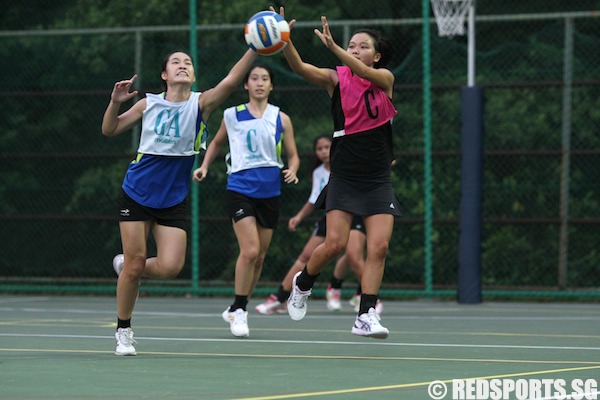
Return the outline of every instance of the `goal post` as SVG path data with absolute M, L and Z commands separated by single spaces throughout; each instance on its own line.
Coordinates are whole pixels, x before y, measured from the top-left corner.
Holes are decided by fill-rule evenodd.
M 478 303 L 482 302 L 481 289 L 481 257 L 483 178 L 484 98 L 483 89 L 475 84 L 475 0 L 430 0 L 435 17 L 439 36 L 450 38 L 468 33 L 467 86 L 462 87 L 460 95 L 461 125 L 461 191 L 459 211 L 458 280 L 457 300 L 461 303 Z M 468 13 L 468 29 L 465 33 L 465 19 Z

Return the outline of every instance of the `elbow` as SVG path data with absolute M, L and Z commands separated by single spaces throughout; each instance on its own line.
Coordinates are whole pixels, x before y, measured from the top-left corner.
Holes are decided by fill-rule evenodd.
M 298 65 L 294 63 L 289 63 L 290 69 L 294 72 L 298 74 L 300 69 Z
M 294 64 L 290 65 L 291 70 L 295 73 L 301 76 L 303 76 L 303 72 L 304 70 L 303 65 L 299 63 Z
M 102 135 L 108 137 L 112 137 L 116 135 L 116 130 L 114 129 L 107 129 L 109 128 L 102 127 L 101 131 Z
M 363 79 L 368 79 L 370 74 L 370 68 L 367 67 L 363 68 L 362 67 L 355 71 L 355 74 L 359 77 Z

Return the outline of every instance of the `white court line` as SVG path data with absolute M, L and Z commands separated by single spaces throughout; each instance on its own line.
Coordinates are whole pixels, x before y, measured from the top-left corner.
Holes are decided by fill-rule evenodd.
M 493 320 L 538 321 L 593 321 L 600 320 L 600 316 L 595 317 L 583 316 L 551 316 L 547 317 L 525 316 L 432 316 L 389 315 L 384 315 L 384 319 L 405 320 L 453 320 L 457 321 L 470 320 Z M 101 314 L 114 315 L 114 310 L 69 309 L 56 309 L 36 308 L 28 307 L 24 308 L 0 307 L 0 312 L 18 312 L 41 313 L 48 314 L 52 313 L 63 314 L 67 313 L 76 314 Z M 192 318 L 203 317 L 216 317 L 221 318 L 221 314 L 206 313 L 173 312 L 167 311 L 163 312 L 157 311 L 136 311 L 136 315 L 157 316 L 188 317 Z M 346 317 L 352 314 L 335 314 L 337 315 L 325 314 L 320 315 L 315 314 L 304 317 L 307 319 L 330 319 L 335 316 Z M 252 318 L 268 318 L 272 320 L 273 316 L 265 316 L 256 314 Z
M 0 300 L 0 304 L 14 303 L 33 302 L 39 302 L 48 301 L 50 297 L 25 297 L 23 298 L 1 298 Z
M 247 343 L 289 344 L 308 344 L 313 345 L 317 344 L 332 345 L 357 345 L 380 346 L 405 347 L 430 347 L 453 348 L 475 348 L 498 349 L 527 349 L 550 350 L 563 350 L 600 351 L 600 347 L 551 346 L 500 345 L 451 344 L 429 343 L 382 342 L 342 341 L 293 340 L 275 340 L 253 339 L 240 339 L 190 338 L 154 337 L 136 337 L 137 340 L 182 342 L 224 342 Z M 0 333 L 0 337 L 14 337 L 21 338 L 28 337 L 51 338 L 100 339 L 114 339 L 114 336 L 88 335 L 41 334 L 4 333 Z
M 0 312 L 4 311 L 9 312 L 19 312 L 38 313 L 49 314 L 53 313 L 60 314 L 98 314 L 115 315 L 115 310 L 103 310 L 81 309 L 53 309 L 31 308 L 32 307 L 24 308 L 18 308 L 0 307 Z M 196 313 L 174 312 L 143 311 L 135 310 L 136 315 L 157 316 L 171 316 L 195 318 L 202 317 L 217 317 L 222 318 L 221 314 L 207 313 Z

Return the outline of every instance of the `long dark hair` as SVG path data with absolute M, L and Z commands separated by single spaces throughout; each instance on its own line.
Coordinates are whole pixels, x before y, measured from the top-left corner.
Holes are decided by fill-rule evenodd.
M 384 36 L 381 32 L 376 30 L 367 28 L 363 28 L 355 31 L 352 36 L 359 33 L 364 33 L 368 35 L 373 39 L 375 51 L 381 54 L 380 60 L 374 64 L 374 68 L 383 68 L 387 67 L 392 58 L 393 54 L 393 49 L 390 42 L 388 38 Z
M 332 143 L 332 139 L 331 135 L 325 134 L 321 134 L 316 137 L 313 141 L 313 153 L 314 157 L 313 161 L 311 165 L 310 174 L 311 179 L 312 177 L 312 172 L 318 167 L 322 164 L 322 163 L 316 155 L 316 150 L 317 144 L 321 139 L 325 139 Z

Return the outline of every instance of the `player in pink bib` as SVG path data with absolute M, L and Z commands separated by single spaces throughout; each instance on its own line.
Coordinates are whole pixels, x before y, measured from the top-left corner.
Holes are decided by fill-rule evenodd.
M 340 94 L 342 109 L 345 119 L 344 131 L 346 135 L 357 133 L 376 128 L 386 122 L 391 120 L 397 113 L 391 101 L 387 95 L 383 90 L 368 80 L 353 74 L 351 69 L 346 66 L 337 66 L 337 70 L 340 87 Z
M 344 64 L 336 68 L 320 68 L 303 61 L 291 40 L 283 51 L 285 57 L 292 70 L 309 82 L 326 90 L 331 99 L 331 108 L 334 132 L 330 160 L 331 172 L 328 186 L 324 189 L 327 227 L 325 242 L 315 249 L 303 270 L 294 277 L 292 291 L 288 300 L 288 313 L 293 320 L 301 320 L 307 312 L 307 302 L 314 284 L 320 272 L 325 265 L 343 251 L 348 242 L 353 215 L 362 215 L 366 229 L 367 255 L 361 280 L 362 292 L 359 309 L 352 331 L 356 335 L 382 339 L 388 336 L 389 330 L 381 325 L 379 316 L 376 311 L 376 304 L 385 266 L 385 260 L 394 224 L 394 218 L 401 216 L 401 209 L 392 187 L 391 168 L 393 158 L 392 119 L 396 114 L 392 99 L 395 76 L 386 67 L 391 58 L 391 46 L 388 40 L 375 30 L 361 29 L 354 32 L 346 48 L 342 48 L 333 40 L 326 17 L 321 17 L 322 31 L 315 29 L 315 33 L 326 47 Z M 295 24 L 295 20 L 290 20 L 290 28 Z M 280 16 L 285 13 L 280 7 Z

